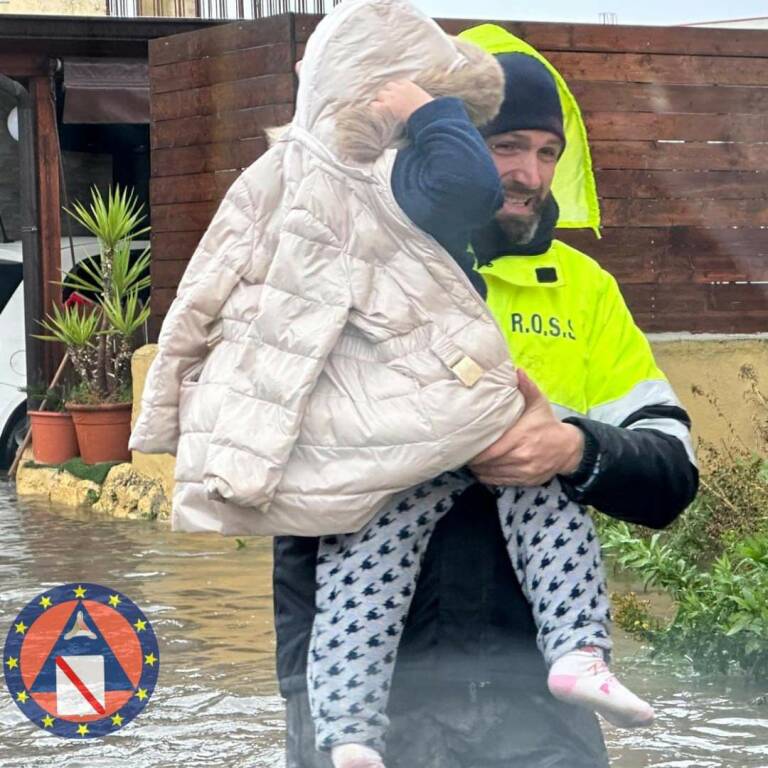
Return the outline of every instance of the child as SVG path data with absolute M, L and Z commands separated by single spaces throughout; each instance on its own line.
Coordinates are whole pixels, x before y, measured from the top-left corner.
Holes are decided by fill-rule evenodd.
M 316 612 L 308 662 L 308 686 L 318 748 L 330 749 L 334 768 L 382 768 L 381 748 L 388 723 L 385 712 L 396 651 L 430 534 L 456 497 L 475 480 L 467 470 L 451 472 L 396 496 L 370 523 L 356 533 L 323 537 L 318 550 Z M 550 668 L 548 683 L 552 694 L 563 700 L 592 707 L 615 724 L 628 727 L 651 723 L 654 710 L 613 678 L 603 656 L 612 647 L 608 628 L 610 616 L 599 546 L 592 521 L 584 508 L 569 500 L 556 478 L 538 488 L 494 488 L 511 561 L 538 626 L 538 645 Z M 410 145 L 397 154 L 391 181 L 395 197 L 416 224 L 437 222 L 430 232 L 465 270 L 475 286 L 481 278 L 466 260 L 470 230 L 484 226 L 503 202 L 501 182 L 484 141 L 457 98 L 434 98 L 410 81 L 388 82 L 370 106 L 378 112 L 388 111 L 406 126 Z M 464 191 L 469 188 L 475 193 L 471 200 Z

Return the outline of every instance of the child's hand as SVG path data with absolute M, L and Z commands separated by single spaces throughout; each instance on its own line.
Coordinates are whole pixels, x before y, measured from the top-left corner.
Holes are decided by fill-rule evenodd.
M 390 82 L 383 86 L 371 104 L 372 108 L 378 112 L 389 112 L 399 121 L 406 122 L 416 109 L 433 100 L 432 96 L 419 86 L 409 80 L 399 80 Z

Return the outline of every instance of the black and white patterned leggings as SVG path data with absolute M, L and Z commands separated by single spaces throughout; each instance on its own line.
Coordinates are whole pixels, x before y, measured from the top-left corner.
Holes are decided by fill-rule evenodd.
M 364 743 L 381 750 L 387 726 L 386 708 L 394 661 L 427 544 L 436 524 L 449 511 L 455 499 L 475 480 L 467 470 L 446 473 L 431 481 L 397 495 L 367 526 L 355 533 L 321 538 L 317 558 L 316 611 L 307 663 L 308 688 L 318 750 L 347 742 Z M 524 594 L 531 605 L 538 632 L 536 641 L 548 665 L 565 653 L 590 644 L 610 650 L 610 611 L 598 542 L 592 521 L 584 508 L 568 499 L 556 478 L 543 486 L 494 488 L 508 552 Z

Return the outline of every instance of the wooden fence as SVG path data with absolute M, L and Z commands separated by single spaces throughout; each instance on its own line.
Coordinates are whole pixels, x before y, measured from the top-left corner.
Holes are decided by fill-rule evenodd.
M 603 215 L 603 238 L 598 242 L 590 232 L 561 231 L 558 237 L 588 252 L 617 277 L 630 307 L 643 330 L 740 333 L 768 332 L 768 31 L 499 22 L 543 52 L 564 75 L 583 109 L 588 126 Z M 263 128 L 290 121 L 294 102 L 293 66 L 320 17 L 288 14 L 255 22 L 242 22 L 150 41 L 153 245 L 153 329 L 156 333 L 191 253 L 233 178 L 265 150 Z M 448 19 L 439 23 L 453 35 L 477 22 Z

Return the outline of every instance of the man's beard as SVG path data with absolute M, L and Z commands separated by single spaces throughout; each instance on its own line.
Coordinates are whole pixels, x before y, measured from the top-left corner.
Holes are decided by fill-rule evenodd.
M 531 212 L 525 215 L 513 214 L 505 214 L 502 209 L 496 215 L 496 220 L 511 245 L 524 245 L 529 243 L 536 233 L 541 217 L 545 201 L 540 189 L 533 189 L 527 188 L 515 182 L 506 182 L 504 186 L 505 195 L 526 198 L 534 197 L 530 205 Z

